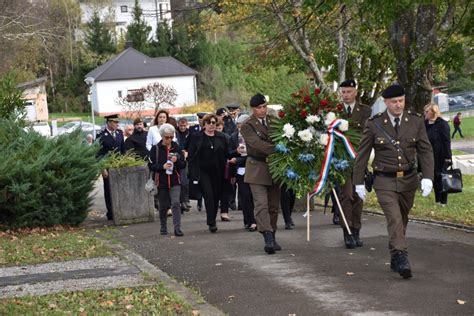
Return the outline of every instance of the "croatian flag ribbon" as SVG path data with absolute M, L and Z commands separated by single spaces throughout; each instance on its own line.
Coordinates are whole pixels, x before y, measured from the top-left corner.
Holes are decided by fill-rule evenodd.
M 347 136 L 337 129 L 342 122 L 342 119 L 335 119 L 329 124 L 328 129 L 328 143 L 325 150 L 323 162 L 318 181 L 316 184 L 311 196 L 319 194 L 325 186 L 329 173 L 333 157 L 336 137 L 342 140 L 346 150 L 351 158 L 351 159 L 355 159 L 358 153 L 356 152 Z

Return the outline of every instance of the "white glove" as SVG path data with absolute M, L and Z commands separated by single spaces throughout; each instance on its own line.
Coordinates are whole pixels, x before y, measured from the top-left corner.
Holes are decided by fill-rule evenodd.
M 365 201 L 366 196 L 366 192 L 365 185 L 355 185 L 355 190 L 359 197 L 364 201 Z
M 426 179 L 422 179 L 421 182 L 422 195 L 423 197 L 427 197 L 430 193 L 433 187 L 433 183 L 432 180 L 428 179 L 424 178 Z

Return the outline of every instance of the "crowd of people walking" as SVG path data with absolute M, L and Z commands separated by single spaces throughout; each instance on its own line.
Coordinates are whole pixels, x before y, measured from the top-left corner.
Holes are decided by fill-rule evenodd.
M 146 128 L 140 118 L 135 119 L 133 133 L 127 136 L 117 129 L 118 115 L 108 116 L 105 130 L 98 136 L 101 148 L 97 156 L 101 157 L 112 151 L 124 152 L 130 151 L 147 161 L 158 191 L 154 202 L 159 214 L 161 235 L 168 235 L 167 217 L 172 217 L 174 235 L 178 237 L 185 236 L 181 226 L 181 215 L 190 210 L 190 199 L 197 200 L 198 212 L 205 208 L 207 228 L 211 234 L 218 231 L 218 217 L 223 222 L 232 221 L 228 210 L 241 210 L 243 214 L 243 227 L 250 232 L 258 231 L 263 235 L 265 253 L 272 254 L 282 249 L 276 238 L 279 209 L 283 212 L 284 228 L 289 230 L 293 228 L 292 214 L 295 203 L 295 193 L 290 189 L 276 182 L 269 171 L 268 158 L 273 152 L 275 147 L 270 137 L 269 128 L 277 117 L 269 114 L 266 97 L 259 93 L 250 98 L 250 114 L 241 114 L 239 104 L 231 104 L 212 113 L 197 113 L 199 124 L 190 127 L 186 118 L 174 121 L 165 109 L 156 113 L 152 126 Z M 351 128 L 359 130 L 363 136 L 359 146 L 353 174 L 345 179 L 345 183 L 335 183 L 342 208 L 334 210 L 345 219 L 340 221 L 344 246 L 350 250 L 363 246 L 361 235 L 362 224 L 361 215 L 366 193 L 365 185 L 369 156 L 373 150 L 375 155 L 372 165 L 374 176 L 374 189 L 381 207 L 386 217 L 392 270 L 398 272 L 404 279 L 412 276 L 405 237 L 409 214 L 418 184 L 418 172 L 422 174 L 421 187 L 423 196 L 428 196 L 434 184 L 436 202 L 446 206 L 447 194 L 441 192 L 440 173 L 451 164 L 450 133 L 448 124 L 441 118 L 438 105 L 430 103 L 425 108 L 424 119 L 420 114 L 405 110 L 405 91 L 399 84 L 388 87 L 382 94 L 387 110 L 371 117 L 371 108 L 357 101 L 357 83 L 351 79 L 341 83 L 339 89 L 344 108 L 342 116 L 349 121 Z M 107 171 L 103 175 L 108 219 L 113 217 L 108 190 Z M 460 115 L 457 115 L 456 130 L 462 135 L 460 128 Z

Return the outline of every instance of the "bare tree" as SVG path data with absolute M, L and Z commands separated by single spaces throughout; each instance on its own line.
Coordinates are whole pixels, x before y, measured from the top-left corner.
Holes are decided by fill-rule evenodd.
M 126 119 L 130 120 L 136 117 L 142 117 L 142 112 L 146 109 L 146 105 L 143 99 L 143 94 L 140 99 L 139 93 L 135 93 L 137 94 L 128 95 L 124 97 L 118 97 L 115 102 L 122 110 L 125 114 Z
M 176 90 L 171 86 L 170 86 L 157 82 L 148 85 L 142 88 L 143 96 L 146 101 L 154 104 L 155 108 L 155 115 L 159 111 L 160 107 L 167 106 L 165 107 L 173 106 L 177 96 Z

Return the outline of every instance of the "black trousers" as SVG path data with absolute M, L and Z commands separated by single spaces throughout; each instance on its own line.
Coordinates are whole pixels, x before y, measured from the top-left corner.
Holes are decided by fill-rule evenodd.
M 220 196 L 220 207 L 221 213 L 228 213 L 231 201 L 233 190 L 233 186 L 229 179 L 224 179 L 222 187 L 222 192 Z
M 293 190 L 289 189 L 284 184 L 281 188 L 280 199 L 280 204 L 282 211 L 283 217 L 286 224 L 291 223 L 291 216 L 294 208 L 296 197 L 296 195 Z
M 109 178 L 107 177 L 103 177 L 103 185 L 105 202 L 107 211 L 106 215 L 109 220 L 113 219 L 113 215 L 111 198 L 110 187 Z
M 244 175 L 236 175 L 236 179 L 238 187 L 238 191 L 241 201 L 241 205 L 243 213 L 244 220 L 244 224 L 249 226 L 256 223 L 254 212 L 254 206 L 252 192 L 249 184 L 244 182 Z
M 223 179 L 220 179 L 216 173 L 217 172 L 209 172 L 205 170 L 201 169 L 200 176 L 200 184 L 201 190 L 204 200 L 206 210 L 207 220 L 207 226 L 216 225 L 216 218 L 218 210 L 219 201 L 221 197 L 222 191 L 222 185 Z
M 448 197 L 448 193 L 442 193 L 442 186 L 441 175 L 439 174 L 440 175 L 435 175 L 434 180 L 434 184 L 433 184 L 435 195 L 435 202 L 438 202 L 442 204 L 447 204 Z

